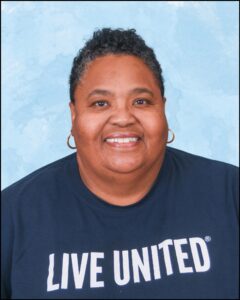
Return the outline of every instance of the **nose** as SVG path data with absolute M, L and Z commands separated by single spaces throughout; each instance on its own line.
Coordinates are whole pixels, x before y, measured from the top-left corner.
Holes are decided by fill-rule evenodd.
M 131 110 L 131 108 L 124 106 L 121 107 L 117 107 L 110 117 L 110 123 L 113 125 L 121 127 L 127 127 L 136 123 L 136 119 Z

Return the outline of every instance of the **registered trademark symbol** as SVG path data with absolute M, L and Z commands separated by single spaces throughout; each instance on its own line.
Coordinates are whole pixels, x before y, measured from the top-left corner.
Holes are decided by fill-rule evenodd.
M 210 242 L 211 241 L 211 237 L 209 236 L 207 236 L 204 238 L 206 242 Z

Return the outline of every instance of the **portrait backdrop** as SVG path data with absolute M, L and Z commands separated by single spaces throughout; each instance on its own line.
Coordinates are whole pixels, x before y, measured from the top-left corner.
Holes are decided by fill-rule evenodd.
M 110 2 L 34 1 L 2 1 L 2 158 L 2 189 L 40 167 L 72 153 L 65 143 L 71 128 L 71 121 L 69 107 L 69 86 L 68 81 L 73 59 L 79 50 L 96 29 L 106 27 L 130 29 L 135 28 L 149 46 L 153 48 L 163 70 L 167 102 L 166 110 L 169 126 L 175 133 L 176 139 L 170 146 L 195 154 L 233 164 L 239 165 L 238 155 L 239 105 L 238 89 L 239 71 L 239 51 L 238 47 L 239 25 L 238 14 L 239 4 L 235 1 L 211 2 L 189 1 L 167 1 L 159 2 L 143 1 Z

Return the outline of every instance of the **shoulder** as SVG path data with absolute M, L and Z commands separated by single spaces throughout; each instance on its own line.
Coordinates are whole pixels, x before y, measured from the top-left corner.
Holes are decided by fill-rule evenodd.
M 2 190 L 2 203 L 5 199 L 15 201 L 21 196 L 27 195 L 36 196 L 42 191 L 47 189 L 51 190 L 55 183 L 56 185 L 58 181 L 67 173 L 63 171 L 70 166 L 72 161 L 75 159 L 75 153 L 70 155 L 69 155 L 53 162 L 40 168 L 26 176 Z
M 202 172 L 204 173 L 208 172 L 213 173 L 217 173 L 224 174 L 228 173 L 237 175 L 239 169 L 237 166 L 224 162 L 212 159 L 207 158 L 197 155 L 186 152 L 185 151 L 170 147 L 167 147 L 167 154 L 175 165 L 185 170 Z
M 184 151 L 173 148 L 167 147 L 166 154 L 171 164 L 172 174 L 172 179 L 175 185 L 181 188 L 185 187 L 189 193 L 193 194 L 195 199 L 197 195 L 201 195 L 201 202 L 204 202 L 204 198 L 209 205 L 209 199 L 211 199 L 211 203 L 220 203 L 224 204 L 224 208 L 227 209 L 231 206 L 234 211 L 239 211 L 239 167 L 235 166 L 231 164 L 211 159 L 188 153 Z
M 173 148 L 167 147 L 166 154 L 170 161 L 172 168 L 173 172 L 173 177 L 178 181 L 180 185 L 186 185 L 190 188 L 198 190 L 198 189 L 210 191 L 216 191 L 223 194 L 229 195 L 238 193 L 239 168 L 231 164 L 211 159 L 188 153 L 184 151 Z

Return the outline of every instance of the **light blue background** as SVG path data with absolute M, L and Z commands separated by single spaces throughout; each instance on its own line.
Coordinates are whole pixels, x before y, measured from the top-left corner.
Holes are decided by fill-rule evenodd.
M 2 188 L 3 188 L 42 166 L 73 152 L 66 145 L 66 139 L 71 127 L 69 107 L 68 80 L 73 58 L 95 29 L 107 27 L 135 28 L 149 46 L 153 47 L 162 67 L 165 80 L 167 103 L 166 107 L 169 126 L 175 133 L 176 139 L 170 146 L 206 157 L 238 165 L 238 110 L 238 81 L 239 77 L 238 36 L 239 32 L 238 21 L 238 3 L 232 1 L 218 2 L 178 1 L 150 2 L 76 2 L 66 1 L 62 2 L 28 1 L 6 2 L 2 1 L 2 163 Z

